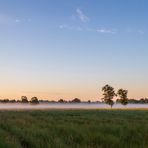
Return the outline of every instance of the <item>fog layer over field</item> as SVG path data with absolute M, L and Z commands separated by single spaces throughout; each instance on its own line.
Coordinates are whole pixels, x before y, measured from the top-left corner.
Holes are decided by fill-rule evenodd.
M 110 106 L 105 104 L 93 103 L 45 103 L 35 104 L 15 103 L 0 103 L 0 109 L 9 109 L 7 110 L 12 109 L 97 109 L 106 108 L 110 108 Z M 114 104 L 113 108 L 121 108 L 126 109 L 126 108 L 130 109 L 135 108 L 141 108 L 148 109 L 148 104 L 129 104 L 126 106 L 124 106 L 120 104 Z

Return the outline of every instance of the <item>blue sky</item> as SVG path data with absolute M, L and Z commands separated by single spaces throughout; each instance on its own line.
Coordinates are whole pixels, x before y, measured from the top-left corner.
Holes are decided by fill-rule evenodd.
M 148 81 L 147 77 L 148 73 L 147 65 L 148 51 L 147 37 L 148 39 L 148 20 L 147 16 L 148 12 L 147 8 L 148 4 L 147 0 L 62 0 L 0 0 L 0 70 L 1 74 L 0 81 L 0 98 L 18 98 L 22 95 L 26 95 L 30 97 L 35 95 L 43 99 L 57 99 L 61 98 L 70 99 L 76 97 L 86 100 L 90 99 L 95 100 L 101 97 L 101 87 L 106 84 L 112 85 L 116 89 L 121 87 L 129 90 L 129 98 L 135 98 L 148 97 L 147 87 Z

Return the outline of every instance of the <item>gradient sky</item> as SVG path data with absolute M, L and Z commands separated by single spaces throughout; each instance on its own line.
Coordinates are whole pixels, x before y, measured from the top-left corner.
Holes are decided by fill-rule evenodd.
M 66 99 L 70 99 L 77 97 L 83 100 L 96 100 L 101 97 L 101 89 L 103 85 L 108 84 L 112 85 L 116 89 L 121 88 L 129 90 L 129 98 L 135 98 L 148 97 L 148 10 L 148 0 L 0 0 L 0 98 L 20 98 L 23 94 L 29 97 L 36 96 L 42 99 L 56 100 L 61 98 Z

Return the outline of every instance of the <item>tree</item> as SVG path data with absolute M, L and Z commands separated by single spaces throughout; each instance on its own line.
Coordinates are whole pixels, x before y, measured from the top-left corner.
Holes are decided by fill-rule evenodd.
M 91 100 L 86 101 L 89 103 L 91 103 Z
M 36 97 L 32 97 L 30 103 L 37 104 L 39 104 L 38 98 Z
M 114 89 L 114 88 L 109 85 L 106 85 L 102 88 L 103 94 L 104 97 L 102 99 L 105 103 L 111 106 L 111 109 L 114 104 L 114 101 L 113 100 L 114 96 L 116 96 Z
M 22 96 L 21 98 L 21 102 L 24 103 L 28 103 L 28 100 L 26 96 Z
M 117 93 L 118 96 L 119 94 L 120 99 L 120 103 L 123 105 L 127 105 L 128 103 L 128 97 L 127 99 L 128 90 L 120 89 L 119 89 Z
M 76 98 L 71 101 L 73 103 L 80 103 L 82 101 L 80 99 Z
M 60 103 L 62 103 L 67 102 L 65 100 L 61 99 L 57 101 Z

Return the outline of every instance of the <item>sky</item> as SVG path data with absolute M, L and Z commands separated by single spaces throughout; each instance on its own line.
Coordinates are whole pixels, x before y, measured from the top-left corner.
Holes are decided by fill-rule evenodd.
M 147 69 L 148 61 L 148 8 L 148 0 L 0 0 L 0 98 L 18 99 L 24 95 L 29 97 L 36 96 L 40 99 L 57 100 L 61 98 L 68 100 L 78 97 L 82 100 L 99 100 L 102 96 L 101 88 L 106 84 L 108 84 L 114 87 L 116 91 L 120 88 L 127 89 L 129 92 L 128 97 L 138 99 L 148 97 L 148 67 Z

